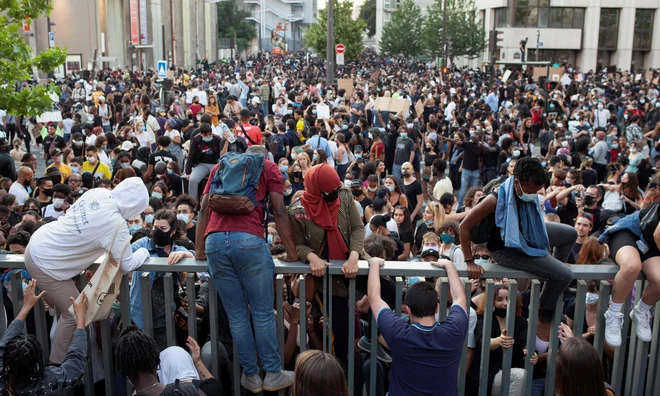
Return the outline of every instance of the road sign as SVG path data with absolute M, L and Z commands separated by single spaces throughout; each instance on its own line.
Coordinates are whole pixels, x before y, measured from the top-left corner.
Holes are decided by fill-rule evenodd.
M 335 48 L 337 54 L 344 54 L 345 50 L 345 46 L 342 44 L 337 44 Z
M 167 76 L 167 62 L 164 60 L 160 60 L 162 61 L 158 61 L 158 68 L 157 66 L 158 73 L 158 77 L 161 78 L 166 78 Z
M 344 65 L 344 54 L 342 53 L 337 53 L 336 56 L 336 64 L 339 65 Z
M 48 33 L 49 43 L 49 48 L 54 48 L 55 46 L 55 37 L 54 32 L 50 32 Z
M 27 32 L 31 32 L 30 19 L 31 18 L 27 17 L 23 20 L 23 31 L 27 33 Z
M 117 58 L 116 57 L 102 56 L 97 58 L 97 61 L 104 62 L 116 62 L 117 60 Z
M 541 42 L 537 42 L 537 47 L 542 47 L 543 45 L 543 43 Z

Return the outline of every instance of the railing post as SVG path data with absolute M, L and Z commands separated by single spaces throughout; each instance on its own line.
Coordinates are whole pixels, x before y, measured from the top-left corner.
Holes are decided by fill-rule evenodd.
M 509 298 L 506 317 L 506 328 L 509 335 L 515 338 L 515 328 L 517 301 L 517 282 L 514 278 L 509 281 Z M 502 394 L 508 394 L 509 392 L 511 373 L 511 367 L 513 352 L 513 347 L 504 349 L 503 354 L 501 385 Z
M 188 297 L 191 308 L 188 313 L 188 330 L 189 336 L 197 341 L 197 315 L 195 307 L 195 279 L 196 273 L 192 272 L 187 274 L 186 279 L 186 294 Z M 190 302 L 192 297 L 192 303 Z
M 355 313 L 354 309 L 356 301 L 356 279 L 352 277 L 349 281 L 349 294 L 348 327 L 348 385 L 349 395 L 353 395 L 354 381 L 355 355 Z M 372 340 L 372 342 L 377 342 L 377 340 Z
M 208 298 L 209 302 L 208 307 L 209 312 L 207 313 L 209 317 L 210 336 L 212 363 L 211 372 L 215 378 L 219 378 L 219 354 L 218 345 L 219 341 L 218 326 L 218 293 L 212 280 L 207 281 L 208 287 Z M 225 352 L 229 354 L 229 351 Z
M 550 335 L 545 383 L 545 395 L 554 395 L 554 385 L 556 364 L 556 360 L 559 346 L 558 333 L 558 327 L 561 322 L 563 311 L 563 294 L 561 294 L 557 301 L 553 317 L 551 322 Z
M 660 389 L 655 389 L 658 384 L 657 378 L 658 366 L 658 355 L 659 353 L 658 348 L 660 345 L 660 340 L 658 339 L 660 336 L 660 304 L 656 303 L 653 327 L 653 338 L 650 347 L 650 354 L 646 380 L 646 390 L 645 395 L 650 396 L 660 394 Z
M 631 320 L 629 316 L 631 309 L 631 293 L 625 299 L 623 305 L 623 312 L 624 318 L 622 332 L 622 343 L 620 347 L 615 349 L 614 362 L 612 372 L 612 381 L 611 385 L 614 389 L 616 395 L 620 395 L 623 388 L 624 370 L 628 345 L 627 339 L 627 334 L 629 334 Z M 633 338 L 636 338 L 635 332 L 632 332 L 630 344 L 633 345 Z
M 608 308 L 611 286 L 609 282 L 602 280 L 599 287 L 599 299 L 596 318 L 596 326 L 594 338 L 594 346 L 598 353 L 602 359 L 604 347 L 604 341 L 605 321 L 604 314 Z
M 465 396 L 465 384 L 468 366 L 467 368 L 468 337 L 466 335 L 463 346 L 463 351 L 461 356 L 461 360 L 459 368 L 458 387 L 458 396 Z M 470 306 L 471 287 L 471 283 L 469 280 L 464 282 L 465 293 L 467 300 L 467 314 L 469 320 L 471 307 Z
M 306 286 L 305 275 L 299 275 L 299 295 L 300 305 L 299 309 L 300 313 L 300 320 L 299 343 L 300 353 L 306 352 L 306 325 L 307 321 L 306 298 Z
M 168 347 L 176 345 L 174 324 L 174 298 L 173 273 L 166 273 L 163 278 L 164 290 L 164 298 L 165 304 L 164 308 L 165 312 L 166 334 L 167 343 Z M 190 309 L 195 309 L 195 300 L 189 298 L 188 301 Z
M 531 395 L 533 384 L 533 380 L 534 366 L 531 361 L 536 349 L 536 338 L 538 322 L 538 315 L 541 285 L 539 279 L 533 279 L 531 283 L 528 325 L 527 334 L 527 345 L 526 343 L 527 355 L 525 358 L 525 377 L 524 390 L 523 394 L 527 396 Z
M 486 279 L 486 292 L 485 309 L 483 318 L 482 345 L 480 365 L 480 373 L 489 373 L 490 342 L 491 340 L 492 322 L 493 318 L 492 319 L 494 296 L 494 281 L 491 279 Z M 488 387 L 488 377 L 481 376 L 479 387 L 479 396 L 486 396 L 490 393 Z
M 143 329 L 144 333 L 152 337 L 154 336 L 153 329 L 152 300 L 151 297 L 151 287 L 150 272 L 143 272 L 140 277 L 139 284 L 141 289 L 140 291 L 142 295 L 143 323 Z M 133 276 L 137 275 L 134 272 Z
M 277 314 L 276 327 L 278 342 L 278 350 L 281 360 L 281 366 L 283 370 L 285 365 L 284 346 L 285 341 L 284 336 L 283 300 L 282 291 L 284 287 L 283 278 L 284 280 L 283 274 L 276 274 L 276 288 L 275 295 L 276 293 Z
M 447 277 L 442 277 L 438 279 L 440 283 L 439 292 L 439 321 L 445 320 L 447 313 L 447 309 L 449 290 L 449 281 Z

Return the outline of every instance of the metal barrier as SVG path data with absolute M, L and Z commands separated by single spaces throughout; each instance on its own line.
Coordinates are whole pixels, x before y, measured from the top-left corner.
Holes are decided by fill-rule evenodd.
M 618 395 L 660 395 L 659 360 L 660 319 L 653 322 L 653 340 L 649 343 L 638 341 L 629 317 L 630 303 L 625 303 L 624 311 L 623 345 L 615 351 L 611 384 Z M 602 358 L 604 347 L 604 313 L 607 308 L 611 286 L 606 280 L 613 279 L 619 268 L 613 265 L 571 265 L 577 284 L 573 332 L 579 336 L 582 332 L 586 305 L 587 279 L 600 281 L 596 331 L 594 338 L 594 346 Z M 487 279 L 483 335 L 491 332 L 495 282 L 491 278 L 510 278 L 509 294 L 514 296 L 518 289 L 518 281 L 530 278 L 530 299 L 526 349 L 534 352 L 541 283 L 530 274 L 494 265 L 486 265 L 483 277 Z M 394 279 L 396 287 L 395 312 L 400 315 L 404 276 L 427 276 L 440 277 L 440 321 L 447 315 L 448 280 L 444 270 L 422 262 L 387 262 L 380 274 Z M 151 258 L 138 270 L 186 273 L 185 282 L 188 290 L 195 290 L 195 272 L 206 272 L 207 263 L 186 258 L 176 265 L 167 265 L 167 258 Z M 340 261 L 333 261 L 334 266 L 327 267 L 322 286 L 326 326 L 323 326 L 323 351 L 332 350 L 332 336 L 327 329 L 332 327 L 332 279 L 337 276 L 343 277 Z M 555 365 L 559 343 L 557 335 L 562 313 L 563 298 L 559 298 L 551 325 L 545 386 L 545 395 L 554 395 Z M 106 395 L 116 395 L 110 320 L 100 322 L 102 357 Z M 209 282 L 210 339 L 212 347 L 212 374 L 217 378 L 219 373 L 218 350 L 217 306 L 218 295 L 213 283 Z M 173 286 L 172 273 L 164 275 L 166 329 L 167 345 L 175 345 Z M 310 274 L 309 266 L 301 263 L 288 263 L 275 260 L 276 290 L 282 290 L 284 279 L 283 274 Z M 140 280 L 146 334 L 153 335 L 150 286 L 148 274 L 143 274 Z M 354 386 L 355 315 L 348 315 L 348 385 L 351 394 Z M 304 276 L 299 276 L 300 317 L 300 352 L 306 349 L 306 284 Z M 44 348 L 44 364 L 48 361 L 47 351 L 48 333 L 42 301 L 35 311 L 37 338 Z M 276 324 L 280 355 L 284 361 L 283 295 L 276 292 L 277 314 Z M 10 278 L 14 313 L 19 312 L 23 300 L 20 273 L 15 271 Z M 503 352 L 502 383 L 503 394 L 508 394 L 513 347 Z M 375 396 L 377 363 L 376 354 L 377 342 L 371 342 L 369 393 Z M 122 318 L 130 318 L 130 306 L 128 277 L 124 276 L 120 293 Z M 465 395 L 467 344 L 466 338 L 458 374 L 458 395 Z M 490 337 L 483 336 L 480 364 L 481 373 L 488 372 L 490 349 Z M 19 255 L 0 256 L 0 268 L 24 268 L 23 257 Z M 526 380 L 523 394 L 531 395 L 533 366 L 530 360 L 534 353 L 528 353 L 525 359 Z M 240 395 L 240 369 L 234 346 L 233 373 L 234 395 Z M 84 376 L 85 395 L 94 395 L 90 355 Z M 516 305 L 513 297 L 507 309 L 506 328 L 513 328 Z M 356 301 L 356 280 L 352 278 L 349 282 L 349 306 L 354 306 Z M 647 283 L 641 275 L 636 284 L 636 302 L 640 299 L 641 293 Z M 0 304 L 0 332 L 4 332 L 7 326 L 4 304 Z M 368 266 L 365 261 L 360 261 L 358 275 L 368 275 Z M 478 395 L 485 396 L 488 392 L 487 381 L 482 380 Z M 196 310 L 191 308 L 187 323 L 196 323 Z M 371 317 L 372 340 L 376 340 L 377 328 Z M 188 326 L 190 336 L 197 338 L 197 326 Z M 467 277 L 466 269 L 458 268 L 459 276 Z M 82 290 L 84 278 L 79 275 L 77 285 Z M 660 303 L 655 308 L 655 318 L 660 317 Z M 466 294 L 470 294 L 470 282 L 465 282 Z M 89 268 L 94 269 L 101 262 L 101 258 Z M 133 393 L 127 381 L 128 395 Z

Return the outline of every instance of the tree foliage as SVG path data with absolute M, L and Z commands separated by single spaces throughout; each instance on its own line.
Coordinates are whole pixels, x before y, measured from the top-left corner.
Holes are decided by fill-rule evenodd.
M 346 46 L 345 57 L 348 59 L 358 59 L 361 55 L 364 49 L 363 38 L 363 34 L 366 24 L 362 19 L 352 20 L 353 3 L 352 0 L 334 0 L 334 42 L 337 44 L 342 43 Z M 310 47 L 323 56 L 326 56 L 327 38 L 327 8 L 318 11 L 318 23 L 314 24 L 305 31 L 303 38 L 305 46 Z
M 366 32 L 368 37 L 371 38 L 375 35 L 376 31 L 376 0 L 365 0 L 360 10 L 359 19 L 366 22 Z
M 64 63 L 66 58 L 66 51 L 59 48 L 49 49 L 33 57 L 32 49 L 20 32 L 23 22 L 26 17 L 33 21 L 41 15 L 50 13 L 52 6 L 50 0 L 1 0 L 0 5 L 0 85 L 0 106 L 10 114 L 20 116 L 37 116 L 52 110 L 53 100 L 49 94 L 53 93 L 59 95 L 59 90 L 55 85 L 43 86 L 38 84 L 17 91 L 17 83 L 30 79 L 34 68 L 46 73 L 52 72 L 56 68 Z
M 217 14 L 218 38 L 234 38 L 237 50 L 242 51 L 246 50 L 249 46 L 250 41 L 257 37 L 257 32 L 255 28 L 246 18 L 251 16 L 250 12 L 239 7 L 236 0 L 225 0 L 217 3 Z
M 380 45 L 381 50 L 384 55 L 393 55 L 416 56 L 420 55 L 424 52 L 423 33 L 423 19 L 421 9 L 411 0 L 405 0 L 391 16 L 390 22 L 384 25 Z
M 473 0 L 446 0 L 447 8 L 447 26 L 448 58 L 452 59 L 462 56 L 473 58 L 480 56 L 487 47 L 486 33 Z M 442 6 L 443 0 L 435 0 L 434 4 L 428 8 L 427 17 L 424 22 L 424 40 L 427 53 L 432 56 L 442 56 L 443 52 L 442 43 L 443 13 Z

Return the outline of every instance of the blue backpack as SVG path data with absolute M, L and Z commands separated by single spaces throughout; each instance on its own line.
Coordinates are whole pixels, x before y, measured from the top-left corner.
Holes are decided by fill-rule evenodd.
M 250 213 L 262 203 L 257 201 L 257 192 L 259 188 L 261 173 L 265 163 L 264 155 L 231 152 L 227 152 L 218 161 L 219 167 L 211 182 L 209 206 L 215 212 L 227 215 L 246 215 Z

